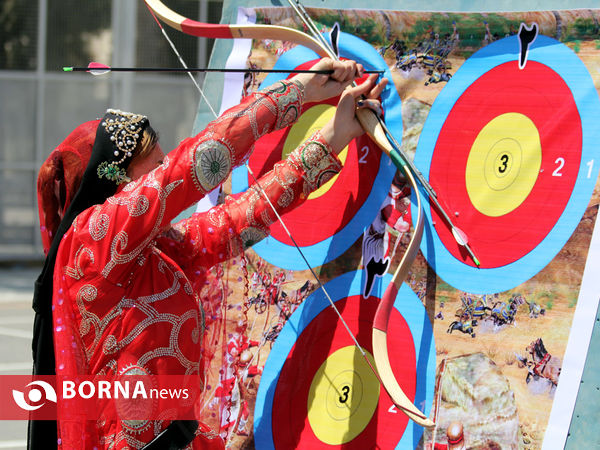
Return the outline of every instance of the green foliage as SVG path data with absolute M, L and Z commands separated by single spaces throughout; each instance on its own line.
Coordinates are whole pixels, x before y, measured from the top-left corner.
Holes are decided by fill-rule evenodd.
M 538 293 L 535 295 L 537 303 L 541 304 L 545 303 L 541 299 L 546 299 L 545 305 L 547 310 L 551 310 L 553 308 L 555 299 L 559 295 L 555 292 L 551 291 L 542 291 Z
M 436 296 L 440 303 L 445 303 L 450 301 L 451 299 L 450 297 L 443 295 L 438 295 Z
M 455 22 L 459 36 L 458 49 L 455 50 L 459 55 L 468 58 L 473 52 L 481 47 L 485 37 L 486 31 L 485 22 L 487 22 L 494 40 L 517 33 L 520 25 L 520 21 L 511 19 L 495 13 L 485 14 L 476 13 L 470 14 L 446 13 L 435 13 L 423 20 L 418 20 L 412 28 L 399 37 L 406 40 L 409 48 L 417 46 L 422 41 L 430 39 L 431 33 L 437 33 L 441 39 L 453 34 L 453 22 Z
M 598 36 L 598 24 L 594 22 L 591 18 L 577 18 L 575 22 L 574 27 L 577 31 L 577 33 L 580 38 Z
M 344 32 L 350 31 L 346 29 L 345 21 L 343 19 L 338 13 L 328 12 L 323 14 L 319 15 L 317 24 L 318 28 L 320 24 L 325 25 L 329 30 L 337 22 L 339 23 L 341 28 Z
M 462 16 L 458 14 L 447 14 L 435 13 L 425 20 L 418 20 L 412 28 L 402 36 L 406 39 L 411 46 L 417 45 L 420 42 L 430 37 L 431 32 L 438 33 L 440 38 L 453 33 L 453 21 L 457 21 Z
M 563 40 L 567 42 L 571 41 L 597 39 L 600 34 L 600 26 L 591 18 L 586 18 L 578 17 L 566 30 L 563 36 Z
M 437 286 L 436 290 L 439 292 L 440 291 L 454 291 L 455 289 L 450 285 L 444 281 L 439 278 L 437 278 Z
M 369 18 L 360 21 L 359 25 L 356 27 L 355 34 L 359 36 L 361 39 L 366 40 L 372 41 L 371 44 L 381 44 L 382 42 L 381 33 L 378 33 L 377 30 L 380 26 L 373 19 Z
M 552 291 L 542 291 L 536 294 L 536 299 L 547 298 L 553 300 L 557 297 L 557 293 L 556 293 Z
M 346 20 L 346 16 L 344 15 L 332 12 L 327 12 L 318 16 L 316 23 L 319 29 L 325 28 L 330 30 L 336 22 L 338 23 L 342 32 L 355 35 L 375 45 L 382 45 L 384 41 L 384 33 L 381 25 L 371 18 L 365 18 L 361 17 L 358 24 L 354 25 Z
M 457 25 L 460 35 L 459 47 L 463 48 L 479 48 L 485 36 L 484 17 L 480 14 L 474 14 L 465 17 L 461 22 L 457 22 Z

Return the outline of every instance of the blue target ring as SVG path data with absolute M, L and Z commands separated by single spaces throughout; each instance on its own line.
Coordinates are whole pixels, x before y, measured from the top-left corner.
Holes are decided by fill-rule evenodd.
M 290 385 L 310 384 L 314 375 L 308 368 L 323 363 L 323 355 L 335 352 L 338 348 L 352 345 L 349 337 L 333 342 L 323 342 L 321 334 L 309 337 L 307 330 L 318 330 L 322 327 L 343 327 L 340 323 L 330 323 L 326 315 L 332 308 L 322 291 L 318 290 L 312 294 L 302 303 L 285 324 L 275 342 L 264 367 L 256 399 L 254 414 L 254 437 L 257 448 L 264 449 L 285 448 L 285 443 L 275 441 L 273 423 L 281 415 L 292 415 L 291 410 L 298 410 L 306 398 L 293 398 L 295 405 L 277 405 L 278 389 L 286 389 Z M 411 376 L 416 377 L 416 385 L 414 403 L 428 415 L 433 404 L 436 364 L 436 356 L 433 330 L 426 311 L 421 302 L 408 285 L 403 284 L 394 303 L 395 312 L 390 319 L 390 324 L 404 321 L 408 327 L 414 345 L 415 367 L 411 367 L 403 360 L 397 361 L 391 360 L 394 371 L 414 371 Z M 348 301 L 358 301 L 359 308 L 366 308 L 366 304 L 380 298 L 392 277 L 388 274 L 376 280 L 371 297 L 361 300 L 364 273 L 360 271 L 347 273 L 328 282 L 325 288 L 341 312 L 351 329 L 371 330 L 370 324 L 360 324 L 361 317 L 346 317 L 343 312 L 351 310 Z M 393 447 L 400 449 L 414 449 L 422 436 L 423 428 L 409 421 L 404 430 L 398 428 L 402 413 L 390 414 L 391 401 L 382 387 L 379 396 L 380 415 L 371 421 L 382 427 L 371 431 L 369 439 L 390 439 L 390 434 L 394 434 Z M 294 358 L 302 358 L 302 373 L 293 372 L 293 378 L 280 379 L 285 367 Z M 296 355 L 298 345 L 309 345 L 310 339 L 318 339 L 320 348 L 303 356 Z M 371 333 L 358 331 L 359 344 L 369 352 Z M 353 440 L 344 444 L 344 448 L 363 448 Z M 295 420 L 290 417 L 282 420 L 287 423 Z M 372 445 L 381 443 L 369 441 Z M 388 335 L 388 345 L 392 338 Z M 341 372 L 349 368 L 340 368 Z M 310 359 L 319 358 L 316 362 Z
M 359 171 L 361 164 L 355 164 L 351 168 L 345 167 L 340 174 L 340 180 L 344 171 L 356 170 L 355 182 L 364 184 L 360 188 L 364 195 L 364 201 L 355 203 L 350 206 L 339 201 L 330 203 L 329 212 L 332 217 L 344 215 L 345 218 L 337 223 L 330 230 L 323 221 L 309 220 L 312 213 L 310 199 L 296 209 L 305 211 L 302 224 L 282 218 L 296 240 L 311 226 L 319 236 L 309 243 L 298 243 L 312 268 L 318 266 L 336 258 L 346 251 L 362 234 L 365 229 L 371 224 L 387 194 L 396 169 L 388 158 L 372 143 L 369 155 L 374 155 L 377 151 L 377 159 L 369 170 L 373 172 L 371 184 L 367 186 Z M 306 270 L 306 264 L 294 246 L 286 236 L 274 237 L 274 233 L 253 247 L 257 254 L 272 264 L 285 269 L 298 270 Z M 392 76 L 385 62 L 376 50 L 368 43 L 352 35 L 341 33 L 338 44 L 341 56 L 362 63 L 366 69 L 381 70 L 385 72 L 383 76 L 391 80 Z M 381 97 L 388 127 L 396 133 L 395 137 L 400 142 L 402 130 L 401 102 L 393 83 L 388 83 Z M 294 69 L 303 63 L 317 59 L 319 55 L 304 47 L 298 46 L 283 54 L 276 62 L 274 69 Z M 249 179 L 247 168 L 243 166 L 233 170 L 232 181 L 232 189 L 234 193 L 245 191 L 248 187 Z M 261 85 L 261 89 L 285 78 L 284 74 L 273 73 L 268 75 Z M 360 163 L 364 162 L 361 154 L 352 156 Z M 275 223 L 273 229 L 279 226 Z M 325 193 L 323 199 L 329 194 Z
M 448 126 L 458 113 L 465 115 L 461 106 L 476 86 L 480 86 L 496 71 L 502 70 L 515 75 L 503 77 L 496 85 L 489 86 L 489 98 L 481 100 L 481 108 L 486 107 L 486 101 L 499 105 L 496 114 L 517 113 L 528 116 L 518 105 L 511 109 L 511 101 L 521 106 L 520 99 L 512 99 L 505 89 L 517 87 L 514 80 L 523 74 L 518 67 L 519 49 L 519 36 L 511 36 L 488 45 L 471 56 L 460 68 L 438 95 L 426 120 L 416 151 L 415 164 L 434 188 L 455 224 L 463 230 L 469 238 L 476 237 L 470 244 L 484 268 L 476 268 L 468 256 L 460 255 L 457 244 L 446 237 L 440 238 L 440 233 L 449 235 L 449 229 L 436 213 L 425 192 L 421 190 L 425 201 L 426 229 L 421 246 L 425 258 L 440 277 L 457 289 L 477 294 L 502 292 L 515 287 L 534 276 L 550 262 L 567 242 L 577 226 L 590 201 L 600 166 L 595 147 L 600 139 L 600 128 L 597 123 L 600 112 L 600 102 L 592 79 L 586 67 L 573 51 L 563 44 L 547 36 L 538 36 L 529 48 L 525 69 L 536 67 L 537 72 L 559 80 L 568 95 L 561 97 L 573 105 L 572 115 L 579 120 L 561 121 L 564 109 L 547 108 L 554 92 L 545 92 L 545 80 L 536 80 L 537 86 L 531 90 L 531 102 L 539 102 L 538 109 L 552 120 L 561 133 L 573 133 L 580 137 L 581 147 L 566 151 L 562 156 L 549 146 L 541 147 L 541 168 L 529 196 L 513 211 L 493 218 L 485 217 L 465 202 L 457 202 L 452 196 L 460 196 L 469 173 L 466 165 L 472 148 L 469 143 L 461 149 L 453 148 L 441 137 L 449 135 Z M 569 190 L 563 203 L 547 206 L 547 213 L 556 213 L 556 218 L 548 219 L 543 210 L 544 197 L 535 191 L 538 183 L 546 183 L 545 194 L 546 201 L 552 201 L 553 195 Z M 490 229 L 487 237 L 481 227 L 484 219 L 489 223 L 499 222 L 498 230 L 507 230 L 503 238 L 496 238 Z M 444 160 L 451 154 L 453 166 L 446 166 L 448 171 L 455 171 L 455 176 L 440 176 L 440 170 L 435 168 L 436 161 Z M 527 208 L 532 208 L 531 219 L 518 222 L 509 220 L 514 213 L 526 217 Z M 504 262 L 493 254 L 493 248 L 505 252 L 514 251 Z M 459 119 L 465 122 L 478 120 L 479 109 L 471 102 L 471 119 Z M 573 168 L 570 176 L 563 167 L 570 163 Z M 537 235 L 528 243 L 527 233 Z M 541 139 L 544 143 L 544 134 L 540 131 Z M 478 247 L 487 249 L 478 253 Z

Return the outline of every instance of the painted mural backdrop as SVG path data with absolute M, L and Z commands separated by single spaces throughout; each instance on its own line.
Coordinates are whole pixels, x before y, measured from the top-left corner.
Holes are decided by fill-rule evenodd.
M 447 444 L 446 427 L 452 422 L 462 423 L 467 448 L 540 449 L 552 428 L 569 426 L 554 422 L 550 415 L 557 402 L 569 338 L 577 334 L 576 311 L 581 302 L 597 303 L 597 296 L 581 289 L 598 207 L 597 177 L 600 166 L 600 99 L 600 10 L 505 13 L 418 13 L 389 11 L 308 9 L 325 34 L 336 23 L 340 24 L 339 56 L 360 60 L 368 68 L 382 69 L 392 81 L 382 97 L 387 125 L 436 193 L 437 199 L 472 252 L 457 244 L 453 231 L 424 190 L 426 226 L 420 253 L 396 299 L 387 336 L 392 367 L 407 396 L 438 425 L 425 431 L 397 410 L 358 350 L 355 339 L 371 359 L 371 330 L 374 312 L 412 233 L 412 217 L 417 214 L 414 197 L 403 176 L 366 136 L 355 140 L 341 156 L 346 165 L 338 177 L 310 197 L 303 206 L 282 218 L 345 320 L 339 319 L 282 227 L 276 224 L 269 238 L 221 270 L 224 291 L 246 299 L 222 311 L 216 299 L 214 310 L 207 313 L 215 364 L 208 383 L 207 410 L 232 447 L 283 448 L 429 448 Z M 332 116 L 335 103 L 306 106 L 298 124 L 260 140 L 248 164 L 258 177 Z M 289 42 L 257 40 L 231 54 L 252 68 L 306 68 L 315 62 L 315 53 Z M 303 28 L 289 8 L 257 8 L 241 14 L 246 21 Z M 247 73 L 229 100 L 270 84 L 286 75 Z M 243 191 L 253 179 L 243 167 L 232 178 L 231 191 Z

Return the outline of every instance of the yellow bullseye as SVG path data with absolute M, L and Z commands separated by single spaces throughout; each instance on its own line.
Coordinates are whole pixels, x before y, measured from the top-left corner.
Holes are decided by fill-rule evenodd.
M 286 158 L 289 154 L 299 146 L 316 131 L 321 129 L 333 116 L 335 112 L 335 107 L 331 105 L 316 105 L 304 112 L 296 123 L 291 128 L 283 147 L 282 155 L 282 159 Z M 338 175 L 335 176 L 308 196 L 308 199 L 314 199 L 324 195 L 337 180 Z M 347 156 L 348 149 L 346 146 L 338 156 L 343 165 Z
M 328 357 L 315 374 L 310 388 L 308 402 L 308 418 L 312 429 L 318 439 L 329 445 L 340 445 L 351 441 L 362 432 L 369 423 L 377 407 L 380 390 L 379 382 L 358 350 L 355 346 L 347 346 L 336 351 Z M 367 353 L 370 363 L 374 364 L 373 356 Z
M 467 193 L 473 206 L 482 214 L 492 217 L 498 217 L 509 213 L 519 207 L 530 193 L 535 184 L 541 167 L 542 153 L 539 132 L 531 119 L 521 113 L 505 113 L 493 119 L 484 126 L 473 143 L 467 160 L 465 176 Z

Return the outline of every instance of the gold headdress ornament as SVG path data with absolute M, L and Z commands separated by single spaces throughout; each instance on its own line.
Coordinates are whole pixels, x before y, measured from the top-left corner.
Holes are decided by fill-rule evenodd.
M 113 155 L 115 159 L 104 161 L 98 165 L 97 172 L 99 178 L 106 178 L 119 184 L 131 181 L 126 175 L 126 169 L 120 166 L 127 158 L 131 158 L 144 129 L 148 124 L 148 120 L 146 116 L 131 113 L 113 109 L 108 109 L 100 125 L 108 135 L 110 140 L 114 147 Z

